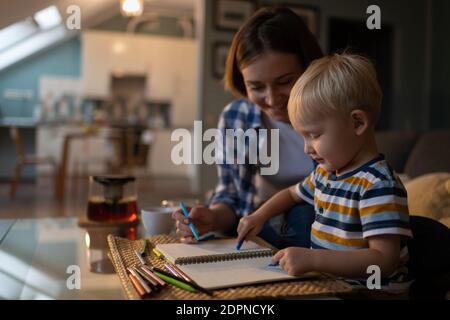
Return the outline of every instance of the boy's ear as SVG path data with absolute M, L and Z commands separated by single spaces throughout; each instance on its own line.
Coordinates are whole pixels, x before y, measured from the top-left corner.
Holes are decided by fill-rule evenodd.
M 359 109 L 356 109 L 351 112 L 351 120 L 353 125 L 353 129 L 356 135 L 362 135 L 369 127 L 369 118 L 367 112 L 363 110 Z

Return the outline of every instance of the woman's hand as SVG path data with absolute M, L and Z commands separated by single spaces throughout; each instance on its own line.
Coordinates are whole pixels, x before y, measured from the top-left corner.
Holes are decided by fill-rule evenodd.
M 214 223 L 215 212 L 208 208 L 203 206 L 196 206 L 192 208 L 188 207 L 186 208 L 189 212 L 189 217 L 193 223 L 198 232 L 200 236 L 208 232 L 214 231 Z M 172 213 L 172 217 L 176 222 L 176 232 L 178 236 L 180 236 L 182 242 L 189 243 L 195 243 L 196 240 L 189 226 L 189 220 L 185 217 L 180 208 Z
M 272 263 L 278 263 L 282 269 L 287 270 L 288 274 L 294 276 L 298 276 L 303 274 L 314 270 L 313 255 L 313 250 L 307 248 L 297 247 L 289 247 L 284 249 L 277 252 L 272 258 Z
M 237 230 L 238 235 L 237 240 L 239 242 L 242 240 L 250 238 L 255 236 L 260 233 L 266 220 L 260 215 L 256 213 L 253 214 L 242 218 L 241 218 L 238 225 Z

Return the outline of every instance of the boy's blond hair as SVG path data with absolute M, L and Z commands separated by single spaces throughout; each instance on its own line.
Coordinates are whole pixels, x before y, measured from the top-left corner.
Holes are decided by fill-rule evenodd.
M 296 129 L 301 122 L 319 118 L 328 115 L 345 115 L 356 109 L 360 109 L 368 112 L 370 124 L 375 127 L 379 114 L 382 97 L 382 93 L 376 77 L 376 72 L 372 64 L 368 59 L 358 55 L 345 53 L 343 54 L 334 54 L 314 61 L 297 81 L 291 91 L 288 106 L 289 117 L 292 124 Z

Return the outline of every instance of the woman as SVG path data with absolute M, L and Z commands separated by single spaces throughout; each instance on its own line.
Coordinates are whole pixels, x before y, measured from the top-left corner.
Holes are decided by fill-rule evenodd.
M 219 123 L 219 129 L 244 129 L 254 128 L 279 129 L 279 171 L 274 175 L 261 176 L 259 164 L 218 164 L 219 182 L 207 207 L 198 206 L 191 209 L 190 217 L 200 234 L 215 231 L 231 232 L 235 231 L 240 217 L 250 214 L 263 202 L 276 192 L 305 178 L 314 168 L 312 160 L 303 153 L 303 140 L 293 129 L 289 122 L 287 107 L 290 91 L 297 79 L 313 60 L 323 56 L 317 41 L 300 18 L 288 8 L 261 8 L 242 26 L 235 36 L 228 54 L 225 73 L 225 87 L 235 95 L 242 98 L 228 105 L 222 113 Z M 268 221 L 259 236 L 278 248 L 293 246 L 309 247 L 310 229 L 314 216 L 313 209 L 308 205 L 302 205 L 286 213 L 282 219 Z M 186 242 L 195 241 L 186 219 L 179 210 L 172 214 L 177 223 L 177 234 Z

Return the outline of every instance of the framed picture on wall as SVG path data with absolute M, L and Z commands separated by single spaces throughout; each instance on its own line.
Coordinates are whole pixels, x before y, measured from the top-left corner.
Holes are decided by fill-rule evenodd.
M 284 4 L 285 7 L 287 7 L 296 13 L 301 17 L 308 27 L 311 32 L 315 35 L 317 39 L 319 38 L 320 20 L 320 14 L 318 8 L 311 6 L 301 5 L 295 4 Z
M 252 15 L 256 8 L 256 3 L 252 0 L 214 0 L 214 14 L 215 28 L 219 30 L 232 31 L 237 31 L 242 24 Z
M 224 75 L 227 56 L 231 43 L 227 42 L 215 42 L 213 48 L 213 53 L 212 66 L 213 76 L 218 79 L 222 79 Z

